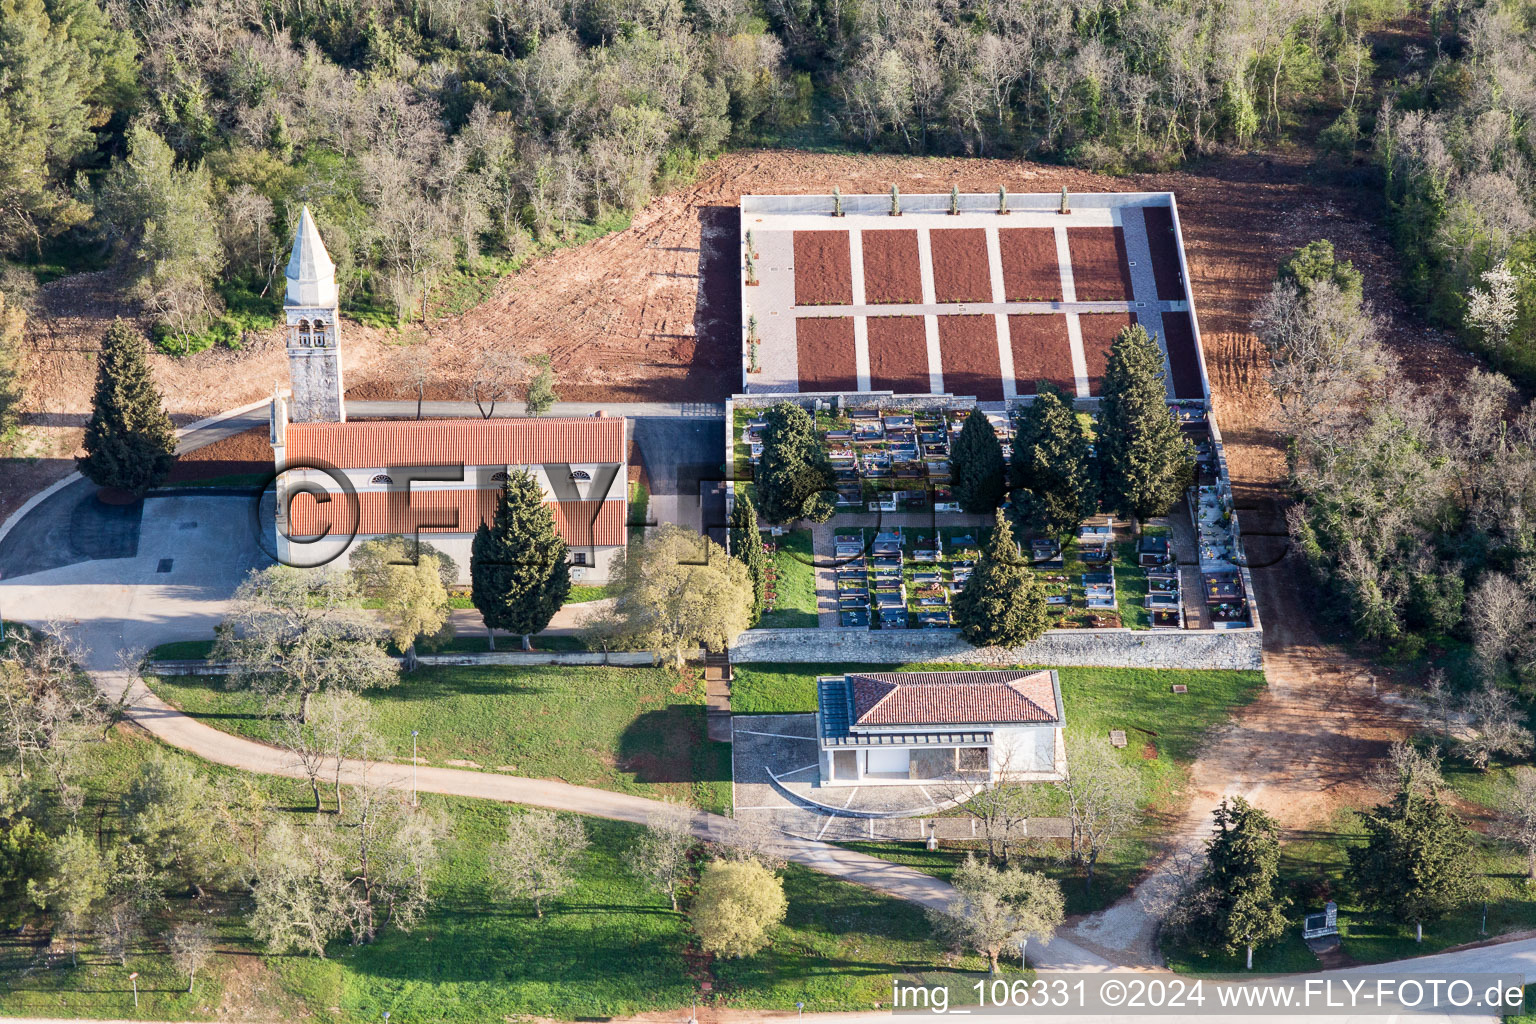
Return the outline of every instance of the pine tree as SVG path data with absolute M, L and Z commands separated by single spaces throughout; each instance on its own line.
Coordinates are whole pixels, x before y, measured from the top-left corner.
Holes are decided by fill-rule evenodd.
M 750 624 L 756 625 L 766 606 L 767 560 L 758 526 L 757 513 L 747 489 L 743 487 L 737 491 L 730 521 L 730 541 L 732 554 L 747 567 L 753 586 L 753 600 Z
M 832 473 L 829 460 L 815 433 L 814 421 L 804 409 L 792 403 L 782 402 L 767 411 L 763 432 L 763 451 L 755 478 L 758 504 L 762 517 L 772 523 L 782 523 L 801 518 L 823 523 L 829 518 L 835 509 L 823 494 L 832 487 Z
M 973 572 L 954 601 L 955 618 L 966 640 L 976 646 L 1020 646 L 1038 638 L 1047 628 L 1047 609 L 1043 587 L 1035 575 L 1020 557 L 1009 526 L 1000 508 L 996 513 L 995 526 Z
M 1195 452 L 1167 406 L 1162 353 L 1140 324 L 1123 329 L 1113 343 L 1105 373 L 1097 429 L 1097 449 L 1105 504 L 1120 515 L 1143 520 L 1166 514 L 1191 481 Z
M 511 472 L 498 500 L 492 525 L 481 524 L 472 543 L 470 566 L 472 582 L 471 598 L 489 630 L 500 629 L 523 636 L 523 649 L 531 649 L 531 635 L 543 630 L 568 597 L 570 585 L 566 543 L 557 534 L 552 508 L 545 503 L 538 483 L 527 472 Z
M 1267 814 L 1238 796 L 1229 803 L 1224 800 L 1214 813 L 1215 833 L 1207 843 L 1207 860 L 1202 877 L 1204 920 L 1199 923 L 1199 931 L 1229 954 L 1245 949 L 1248 969 L 1252 968 L 1253 948 L 1280 937 L 1287 925 L 1285 910 L 1290 900 L 1276 891 L 1280 848 L 1278 824 Z
M 1368 836 L 1365 846 L 1351 848 L 1347 877 L 1364 907 L 1415 925 L 1417 941 L 1422 941 L 1422 924 L 1439 919 L 1474 898 L 1476 889 L 1472 834 L 1435 793 L 1404 786 L 1390 802 L 1364 815 L 1362 821 Z
M 107 330 L 99 354 L 92 416 L 86 425 L 83 446 L 87 455 L 76 460 L 80 472 L 99 486 L 123 489 L 139 496 L 166 479 L 174 459 L 176 441 L 172 421 L 163 409 L 161 395 L 146 361 L 144 341 L 129 324 L 118 318 Z
M 1019 410 L 1011 465 L 1012 503 L 1016 520 L 1030 531 L 1054 537 L 1069 532 L 1097 509 L 1099 489 L 1096 470 L 1092 462 L 1088 434 L 1061 390 L 1045 384 L 1032 402 Z
M 974 514 L 988 514 L 998 507 L 1006 491 L 1005 466 L 1000 443 L 992 426 L 978 406 L 971 411 L 953 445 L 950 455 L 953 496 L 964 512 Z

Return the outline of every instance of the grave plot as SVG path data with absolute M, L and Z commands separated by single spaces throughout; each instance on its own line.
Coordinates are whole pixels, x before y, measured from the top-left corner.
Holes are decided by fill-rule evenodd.
M 851 267 L 849 240 L 846 231 L 794 231 L 794 267 L 795 301 L 797 305 L 844 305 L 852 303 Z
M 1054 228 L 1004 228 L 999 231 L 1000 253 L 1004 282 L 1004 299 L 1009 302 L 1038 301 L 1058 301 L 1062 299 L 1061 279 Z
M 1043 379 L 1063 390 L 1069 398 L 1076 396 L 1076 389 L 1066 317 L 1058 314 L 1013 314 L 1008 317 L 1017 395 L 1033 395 L 1038 393 L 1038 383 Z
M 853 317 L 798 317 L 795 322 L 795 327 L 800 387 L 806 391 L 853 391 L 857 389 L 857 380 Z
M 949 315 L 938 318 L 941 366 L 945 391 L 957 396 L 972 396 L 981 401 L 1000 401 L 1003 397 L 995 318 L 990 315 Z
M 916 230 L 865 230 L 862 234 L 865 304 L 921 303 L 923 299 L 917 234 Z
M 1100 395 L 1109 352 L 1116 336 L 1126 327 L 1137 322 L 1135 313 L 1108 313 L 1104 314 L 1081 314 L 1079 318 L 1090 396 Z
M 1157 292 L 1157 299 L 1165 301 L 1182 301 L 1187 299 L 1181 273 L 1171 207 L 1151 206 L 1142 209 L 1145 223 Z
M 1163 314 L 1162 319 L 1168 356 L 1169 370 L 1175 398 L 1204 399 L 1204 390 L 1192 326 L 1189 314 L 1185 312 L 1169 312 Z
M 1080 301 L 1131 301 L 1133 296 L 1132 285 L 1123 229 L 1116 227 L 1089 227 L 1085 228 L 1068 228 L 1067 233 L 1076 299 Z
M 930 382 L 924 317 L 918 316 L 867 317 L 866 323 L 870 364 L 870 384 L 874 390 L 890 390 L 896 394 L 926 394 L 930 392 Z
M 968 229 L 936 229 L 929 232 L 936 301 L 940 303 L 992 302 L 991 277 L 984 228 Z

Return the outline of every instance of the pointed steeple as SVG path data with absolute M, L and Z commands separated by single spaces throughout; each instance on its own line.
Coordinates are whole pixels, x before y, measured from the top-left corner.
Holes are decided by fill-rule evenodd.
M 293 244 L 292 254 L 286 269 L 286 306 L 333 307 L 337 305 L 337 295 L 334 264 L 328 255 L 307 205 L 302 208 Z

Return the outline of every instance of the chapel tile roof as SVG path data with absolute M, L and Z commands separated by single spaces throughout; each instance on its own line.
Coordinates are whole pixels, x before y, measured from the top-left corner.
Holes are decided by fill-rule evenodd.
M 1028 672 L 1010 671 L 861 673 L 848 675 L 853 697 L 853 726 L 993 724 L 1058 722 L 1053 674 L 1044 670 Z
M 344 423 L 289 423 L 284 456 L 287 465 L 323 464 L 341 469 L 360 469 L 462 464 L 468 466 L 610 463 L 626 463 L 625 422 L 622 417 L 594 417 L 355 421 Z
M 481 521 L 492 520 L 499 491 L 495 489 L 430 490 L 415 488 L 409 493 L 402 490 L 357 492 L 358 515 L 357 535 L 414 535 L 418 527 L 423 535 L 474 532 Z M 626 503 L 621 500 L 551 502 L 557 531 L 570 547 L 615 546 L 625 544 Z M 327 531 L 344 536 L 352 531 L 346 496 L 333 491 L 330 502 L 321 503 L 306 491 L 295 495 L 289 506 L 289 534 L 295 537 L 316 537 Z

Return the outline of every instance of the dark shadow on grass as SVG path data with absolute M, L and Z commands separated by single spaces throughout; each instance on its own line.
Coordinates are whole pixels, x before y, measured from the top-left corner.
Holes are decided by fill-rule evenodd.
M 619 770 L 634 773 L 635 781 L 642 783 L 665 783 L 711 781 L 730 777 L 723 770 L 725 762 L 719 758 L 696 758 L 693 752 L 706 742 L 706 708 L 702 705 L 674 705 L 662 709 L 643 712 L 629 724 L 618 739 Z

